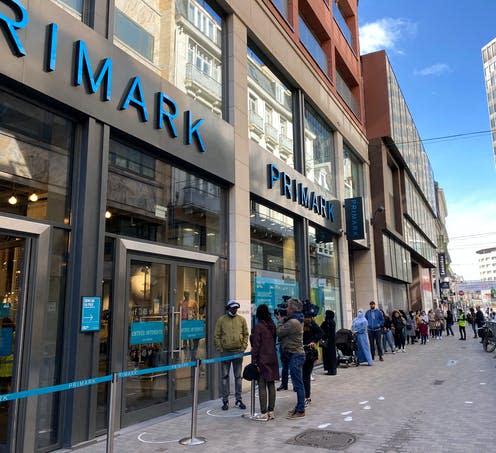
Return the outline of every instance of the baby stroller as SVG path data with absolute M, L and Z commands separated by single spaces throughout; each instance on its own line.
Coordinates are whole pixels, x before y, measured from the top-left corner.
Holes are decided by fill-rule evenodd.
M 351 330 L 342 328 L 338 330 L 335 337 L 336 341 L 337 354 L 338 364 L 347 367 L 356 361 L 355 353 L 356 347 L 356 342 L 353 334 Z

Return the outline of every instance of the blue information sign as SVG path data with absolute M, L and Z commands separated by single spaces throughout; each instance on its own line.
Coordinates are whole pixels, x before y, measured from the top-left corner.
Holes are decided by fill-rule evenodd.
M 147 344 L 158 343 L 163 343 L 164 337 L 164 323 L 161 321 L 152 321 L 150 322 L 135 322 L 131 323 L 130 342 L 131 345 Z
M 184 340 L 196 339 L 200 339 L 205 337 L 205 320 L 181 320 L 181 339 Z
M 100 321 L 101 301 L 101 297 L 92 297 L 82 296 L 81 332 L 91 332 L 100 330 Z

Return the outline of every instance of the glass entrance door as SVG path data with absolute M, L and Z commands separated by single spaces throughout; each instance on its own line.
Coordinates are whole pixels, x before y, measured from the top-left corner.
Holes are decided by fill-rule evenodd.
M 194 266 L 185 266 L 166 260 L 148 260 L 130 257 L 128 263 L 127 342 L 127 370 L 133 370 L 151 368 L 193 361 L 206 355 L 206 318 L 208 302 L 208 267 Z M 152 417 L 190 405 L 193 380 L 193 368 L 187 367 L 165 372 L 160 372 L 128 378 L 123 385 L 123 411 L 124 424 Z M 201 370 L 200 391 L 207 390 L 207 377 L 205 370 Z
M 24 284 L 26 274 L 25 255 L 25 239 L 13 236 L 0 234 L 0 393 L 4 394 L 18 391 L 18 378 L 16 374 L 20 357 L 18 344 L 21 337 L 21 315 L 23 310 L 25 293 Z M 0 452 L 11 451 L 15 436 L 15 420 L 18 402 L 14 401 L 0 403 Z

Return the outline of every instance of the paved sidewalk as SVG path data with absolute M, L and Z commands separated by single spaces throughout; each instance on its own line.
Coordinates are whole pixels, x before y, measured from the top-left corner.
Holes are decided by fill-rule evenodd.
M 376 362 L 373 367 L 364 366 L 338 369 L 338 376 L 327 376 L 318 368 L 312 386 L 312 402 L 304 419 L 287 420 L 284 415 L 294 407 L 296 395 L 291 391 L 277 392 L 276 419 L 267 423 L 254 421 L 242 417 L 240 409 L 232 408 L 226 412 L 220 410 L 220 401 L 211 401 L 200 406 L 198 416 L 197 435 L 207 438 L 206 444 L 194 446 L 179 445 L 178 440 L 190 435 L 190 412 L 173 414 L 122 430 L 115 436 L 114 453 L 157 452 L 183 452 L 188 451 L 216 453 L 222 452 L 253 453 L 261 451 L 301 452 L 339 451 L 335 449 L 289 444 L 300 434 L 307 430 L 316 430 L 315 438 L 335 440 L 335 432 L 350 433 L 356 441 L 341 451 L 352 453 L 382 452 L 433 453 L 493 452 L 496 441 L 496 360 L 493 353 L 484 352 L 478 340 L 470 338 L 460 342 L 456 336 L 407 347 L 407 353 L 386 354 L 383 362 Z M 93 444 L 73 450 L 77 453 L 105 453 L 105 438 Z M 243 399 L 248 403 L 251 395 L 245 394 Z

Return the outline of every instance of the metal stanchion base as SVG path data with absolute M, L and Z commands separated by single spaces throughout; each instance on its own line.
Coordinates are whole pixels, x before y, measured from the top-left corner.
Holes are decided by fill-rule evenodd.
M 206 443 L 207 441 L 205 438 L 201 437 L 196 437 L 190 438 L 192 437 L 188 438 L 184 438 L 180 440 L 179 441 L 180 444 L 185 445 L 200 445 Z
M 242 417 L 247 418 L 251 420 L 256 420 L 256 417 L 261 414 L 257 413 L 254 413 L 253 415 L 250 413 L 246 413 L 242 415 Z

